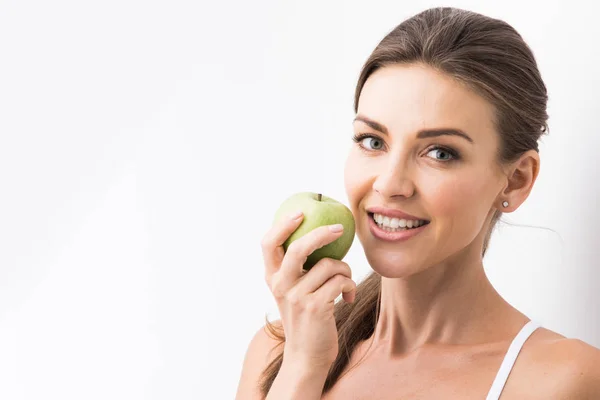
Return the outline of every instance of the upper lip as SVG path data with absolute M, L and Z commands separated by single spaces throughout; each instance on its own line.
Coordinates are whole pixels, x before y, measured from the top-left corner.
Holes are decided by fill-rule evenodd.
M 369 213 L 380 214 L 392 218 L 396 218 L 410 220 L 422 220 L 427 221 L 426 219 L 411 215 L 397 209 L 388 208 L 384 207 L 374 206 L 375 207 L 370 207 L 366 209 Z

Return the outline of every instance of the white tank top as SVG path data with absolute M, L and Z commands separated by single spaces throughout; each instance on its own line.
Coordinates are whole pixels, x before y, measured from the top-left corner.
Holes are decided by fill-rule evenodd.
M 520 331 L 513 340 L 504 358 L 489 392 L 485 400 L 498 400 L 501 394 L 510 373 L 514 365 L 518 355 L 522 348 L 525 342 L 529 337 L 540 325 L 535 322 L 530 320 Z

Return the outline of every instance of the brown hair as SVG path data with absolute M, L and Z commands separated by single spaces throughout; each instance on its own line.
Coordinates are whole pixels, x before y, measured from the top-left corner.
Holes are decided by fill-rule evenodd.
M 548 97 L 546 88 L 531 50 L 517 31 L 506 22 L 469 11 L 450 7 L 439 7 L 426 10 L 404 21 L 385 36 L 372 53 L 362 68 L 355 91 L 354 111 L 357 112 L 359 96 L 366 81 L 373 72 L 388 65 L 422 63 L 443 72 L 464 84 L 495 105 L 495 125 L 501 140 L 497 161 L 503 163 L 513 161 L 525 152 L 532 149 L 538 151 L 538 140 L 542 134 L 548 131 L 546 106 Z M 356 301 L 351 304 L 340 301 L 335 306 L 334 312 L 339 338 L 339 353 L 331 367 L 323 389 L 324 394 L 334 385 L 347 365 L 351 354 L 358 343 L 369 338 L 373 334 L 379 313 L 381 278 L 376 272 L 372 272 L 357 286 Z M 263 372 L 260 384 L 262 394 L 266 396 L 282 365 L 283 353 L 276 356 Z M 276 326 L 267 319 L 266 326 L 271 334 L 282 344 L 286 341 L 281 326 Z M 486 252 L 492 231 L 502 213 L 496 210 L 483 244 L 482 258 Z

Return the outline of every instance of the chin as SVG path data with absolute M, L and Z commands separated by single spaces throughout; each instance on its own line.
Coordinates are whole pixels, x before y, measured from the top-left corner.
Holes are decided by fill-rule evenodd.
M 378 253 L 380 254 L 372 255 L 366 254 L 366 257 L 372 269 L 377 273 L 383 277 L 390 278 L 405 278 L 420 272 L 423 270 L 423 261 L 411 258 L 401 253 Z

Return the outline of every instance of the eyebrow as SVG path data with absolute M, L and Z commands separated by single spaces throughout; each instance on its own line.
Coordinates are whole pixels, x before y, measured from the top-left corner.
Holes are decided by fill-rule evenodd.
M 463 131 L 459 129 L 451 128 L 439 128 L 437 129 L 424 129 L 417 132 L 417 138 L 428 138 L 441 136 L 445 135 L 462 137 L 471 143 L 474 143 L 473 139 L 469 136 Z M 378 131 L 386 135 L 389 135 L 388 130 L 384 125 L 377 122 L 373 120 L 361 115 L 357 115 L 353 121 L 360 121 L 364 123 L 373 129 Z

